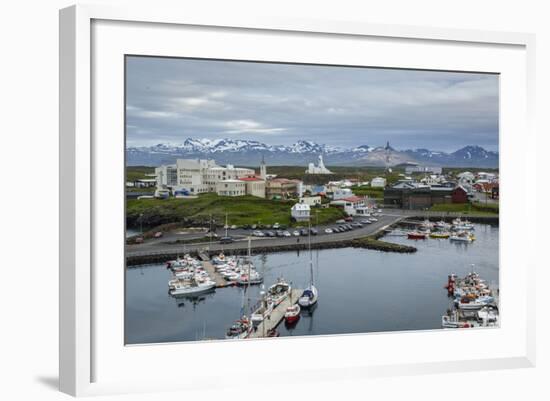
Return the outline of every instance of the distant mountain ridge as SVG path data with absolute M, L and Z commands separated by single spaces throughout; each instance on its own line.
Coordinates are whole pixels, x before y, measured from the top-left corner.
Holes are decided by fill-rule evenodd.
M 396 165 L 404 163 L 416 163 L 426 165 L 434 165 L 460 167 L 498 167 L 499 152 L 488 151 L 479 146 L 466 146 L 452 153 L 422 149 L 397 150 L 388 145 L 375 147 L 367 145 L 362 145 L 351 148 L 339 147 L 302 140 L 290 145 L 270 145 L 254 140 L 228 139 L 205 139 L 187 138 L 182 144 L 161 144 L 145 147 L 128 147 L 126 151 L 127 165 L 144 165 L 155 166 L 168 163 L 174 163 L 177 158 L 210 158 L 221 164 L 258 165 L 263 156 L 268 164 L 275 165 L 301 165 L 305 166 L 310 162 L 316 162 L 318 155 L 322 153 L 326 165 L 357 166 L 386 166 L 386 160 L 389 154 L 389 165 Z

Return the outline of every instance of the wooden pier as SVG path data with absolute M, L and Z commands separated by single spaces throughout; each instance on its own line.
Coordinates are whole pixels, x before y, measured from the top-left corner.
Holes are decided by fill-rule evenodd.
M 292 289 L 290 296 L 285 298 L 278 306 L 274 308 L 270 316 L 262 321 L 257 327 L 247 338 L 258 338 L 265 337 L 269 330 L 275 329 L 280 323 L 284 318 L 285 313 L 287 308 L 292 305 L 296 304 L 303 291 L 302 289 Z
M 201 252 L 198 255 L 202 262 L 203 267 L 210 277 L 216 284 L 216 288 L 221 288 L 231 286 L 236 283 L 227 281 L 222 275 L 217 272 L 209 257 L 206 253 Z

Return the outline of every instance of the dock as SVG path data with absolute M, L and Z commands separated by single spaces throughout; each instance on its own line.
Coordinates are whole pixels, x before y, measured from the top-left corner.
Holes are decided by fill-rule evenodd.
M 227 281 L 222 275 L 217 272 L 208 255 L 208 254 L 201 252 L 198 255 L 202 262 L 203 267 L 210 277 L 216 284 L 216 288 L 222 288 L 234 285 L 236 283 Z
M 303 291 L 302 289 L 291 289 L 291 296 L 285 298 L 278 306 L 274 308 L 270 316 L 259 324 L 256 330 L 251 333 L 247 338 L 260 338 L 265 336 L 268 331 L 276 328 L 281 322 L 284 318 L 284 315 L 288 307 L 296 304 Z

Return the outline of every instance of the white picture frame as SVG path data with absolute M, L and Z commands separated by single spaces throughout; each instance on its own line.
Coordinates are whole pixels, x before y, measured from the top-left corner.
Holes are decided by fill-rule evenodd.
M 506 183 L 522 177 L 525 187 L 533 184 L 534 176 L 522 175 L 536 163 L 525 146 L 522 150 L 517 144 L 535 145 L 531 114 L 534 109 L 534 36 L 529 34 L 381 25 L 344 21 L 294 20 L 290 18 L 231 17 L 188 13 L 183 10 L 175 10 L 78 5 L 60 11 L 60 390 L 73 395 L 88 395 L 126 392 L 197 389 L 217 376 L 217 387 L 232 386 L 230 378 L 225 380 L 214 374 L 206 381 L 198 373 L 176 383 L 169 377 L 162 378 L 151 373 L 145 380 L 130 368 L 141 362 L 158 367 L 167 352 L 185 352 L 191 360 L 199 352 L 230 358 L 236 354 L 276 354 L 299 344 L 303 352 L 313 352 L 321 346 L 325 354 L 312 369 L 298 367 L 287 371 L 276 365 L 271 371 L 256 368 L 251 374 L 260 385 L 265 372 L 272 377 L 289 378 L 291 372 L 300 371 L 300 380 L 325 380 L 351 376 L 357 379 L 387 375 L 535 366 L 535 343 L 534 294 L 534 258 L 528 251 L 532 245 L 506 230 L 522 221 L 535 222 L 536 211 L 521 194 L 514 193 Z M 460 358 L 433 355 L 424 360 L 414 351 L 399 360 L 388 354 L 370 352 L 367 358 L 359 352 L 342 356 L 342 347 L 386 347 L 398 338 L 400 343 L 409 343 L 412 349 L 441 341 L 441 332 L 425 332 L 340 336 L 292 340 L 158 345 L 125 348 L 122 338 L 108 338 L 104 328 L 121 315 L 105 316 L 105 300 L 113 301 L 118 311 L 121 307 L 114 295 L 122 275 L 110 277 L 107 287 L 106 274 L 94 270 L 107 254 L 116 259 L 124 252 L 120 225 L 113 229 L 122 240 L 110 250 L 102 247 L 99 237 L 109 216 L 100 197 L 105 191 L 102 186 L 120 183 L 116 174 L 112 182 L 106 179 L 103 163 L 120 163 L 118 123 L 113 121 L 101 122 L 103 102 L 93 103 L 109 88 L 93 86 L 104 79 L 103 68 L 110 65 L 120 75 L 119 64 L 112 64 L 101 51 L 117 58 L 125 44 L 146 54 L 172 55 L 169 42 L 156 53 L 153 46 L 172 29 L 185 31 L 186 26 L 198 35 L 247 35 L 262 34 L 267 43 L 277 43 L 284 36 L 329 41 L 336 38 L 343 44 L 364 40 L 383 40 L 389 46 L 402 40 L 406 46 L 437 46 L 443 55 L 451 47 L 452 52 L 484 51 L 491 47 L 497 56 L 492 60 L 470 61 L 471 66 L 480 65 L 479 71 L 504 73 L 507 78 L 501 100 L 501 194 L 501 220 L 505 233 L 501 235 L 501 261 L 519 266 L 518 270 L 504 269 L 501 273 L 502 288 L 513 282 L 518 299 L 517 305 L 511 305 L 503 294 L 503 327 L 494 330 L 445 332 L 449 342 L 494 343 L 493 349 L 476 349 Z M 411 64 L 409 68 L 444 69 L 444 59 L 437 63 L 428 58 Z M 93 131 L 99 127 L 114 127 L 112 137 L 95 138 Z M 509 248 L 512 244 L 527 255 L 521 262 Z M 148 30 L 147 40 L 130 45 L 143 30 Z M 120 349 L 114 353 L 106 344 L 119 344 Z M 263 57 L 269 57 L 270 47 L 264 46 Z M 519 138 L 512 135 L 514 130 L 524 132 Z M 98 286 L 102 293 L 102 301 L 97 300 Z M 512 171 L 505 166 L 513 162 L 516 168 Z M 349 48 L 340 57 L 351 57 Z M 115 84 L 111 90 L 120 92 L 121 88 Z M 512 90 L 517 94 L 518 99 L 511 99 Z M 388 67 L 391 61 L 379 61 Z M 400 67 L 397 59 L 391 67 Z M 127 370 L 121 369 L 123 359 Z M 132 30 L 132 35 L 120 34 Z

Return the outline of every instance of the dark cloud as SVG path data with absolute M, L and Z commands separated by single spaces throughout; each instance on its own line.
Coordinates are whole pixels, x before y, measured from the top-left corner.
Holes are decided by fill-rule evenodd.
M 302 139 L 338 146 L 380 145 L 389 140 L 395 148 L 416 148 L 421 147 L 449 151 L 465 145 L 479 145 L 491 150 L 498 149 L 498 75 L 483 74 L 279 64 L 142 57 L 127 57 L 127 142 L 129 146 L 150 145 L 162 142 L 181 143 L 186 137 L 255 139 L 270 144 L 290 144 Z

